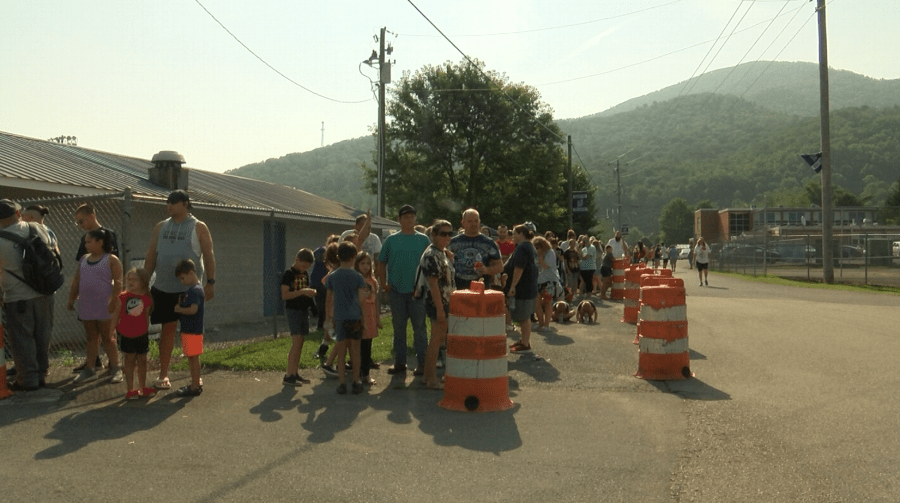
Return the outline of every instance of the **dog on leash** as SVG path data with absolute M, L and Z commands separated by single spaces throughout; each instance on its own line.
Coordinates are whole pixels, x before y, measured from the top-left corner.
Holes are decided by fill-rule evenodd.
M 595 305 L 590 300 L 582 300 L 577 307 L 577 321 L 580 323 L 596 323 L 597 317 L 597 313 Z
M 570 321 L 575 314 L 576 310 L 570 310 L 569 306 L 566 302 L 562 301 L 557 301 L 553 306 L 553 318 L 559 323 Z

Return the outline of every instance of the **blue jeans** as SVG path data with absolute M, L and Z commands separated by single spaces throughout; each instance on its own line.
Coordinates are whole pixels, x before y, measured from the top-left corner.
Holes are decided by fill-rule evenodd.
M 393 342 L 395 365 L 406 365 L 407 355 L 407 321 L 412 321 L 414 345 L 419 366 L 423 368 L 428 344 L 426 332 L 426 325 L 425 321 L 426 315 L 423 299 L 413 299 L 413 293 L 399 293 L 392 290 L 389 293 L 389 301 L 391 310 L 394 335 Z
M 22 385 L 28 387 L 37 387 L 44 378 L 44 373 L 49 369 L 49 347 L 52 333 L 53 315 L 53 303 L 54 299 L 52 295 L 37 297 L 29 300 L 13 301 L 3 304 L 3 311 L 5 322 L 6 335 L 9 341 L 16 365 L 17 374 L 21 379 Z

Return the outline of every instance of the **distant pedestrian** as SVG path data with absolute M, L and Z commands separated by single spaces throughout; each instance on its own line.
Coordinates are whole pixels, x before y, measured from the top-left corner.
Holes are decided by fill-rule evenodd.
M 612 245 L 606 245 L 606 252 L 602 259 L 602 264 L 600 268 L 601 283 L 600 294 L 601 299 L 606 300 L 611 299 L 606 292 L 611 288 L 613 277 L 613 272 L 614 262 L 616 259 L 614 248 Z
M 668 261 L 670 269 L 674 273 L 676 270 L 676 263 L 679 257 L 679 251 L 676 245 L 672 244 L 669 248 L 668 253 Z
M 710 257 L 710 251 L 704 238 L 700 237 L 697 242 L 697 245 L 694 250 L 694 255 L 697 266 L 698 273 L 700 277 L 700 286 L 704 286 L 704 279 L 706 280 L 705 283 L 708 287 L 708 272 Z

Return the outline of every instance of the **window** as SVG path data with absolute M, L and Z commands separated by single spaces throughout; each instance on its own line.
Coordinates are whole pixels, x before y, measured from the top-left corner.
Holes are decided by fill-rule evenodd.
M 749 212 L 744 212 L 740 213 L 729 213 L 729 236 L 736 236 L 750 229 L 750 217 Z

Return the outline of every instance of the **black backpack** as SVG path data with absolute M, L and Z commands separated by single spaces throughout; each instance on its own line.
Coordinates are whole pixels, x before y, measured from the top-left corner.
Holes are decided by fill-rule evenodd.
M 22 252 L 22 277 L 8 270 L 4 270 L 26 284 L 41 295 L 50 295 L 56 292 L 64 283 L 65 277 L 62 271 L 62 259 L 55 249 L 49 248 L 39 235 L 35 224 L 29 224 L 29 237 L 23 237 L 8 231 L 0 231 L 0 237 L 12 241 L 17 244 Z

